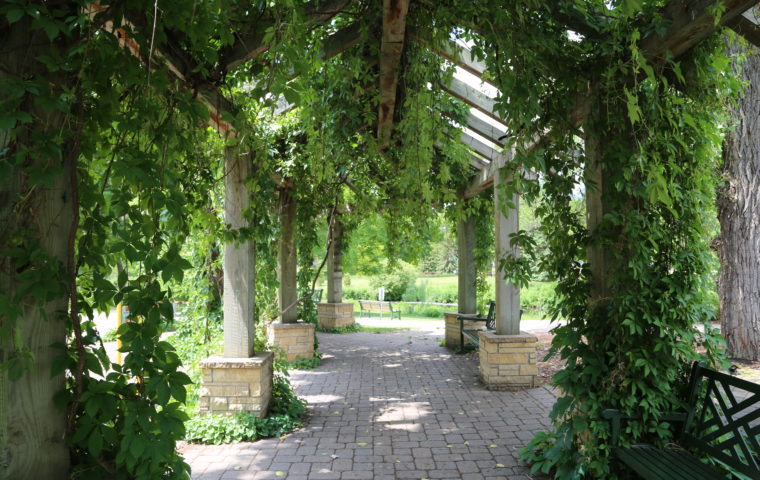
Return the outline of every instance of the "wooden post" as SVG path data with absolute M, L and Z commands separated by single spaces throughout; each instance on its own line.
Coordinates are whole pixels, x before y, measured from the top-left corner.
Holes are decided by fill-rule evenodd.
M 69 451 L 66 439 L 66 410 L 57 405 L 53 398 L 65 389 L 65 377 L 63 372 L 51 375 L 53 360 L 62 353 L 51 344 L 67 342 L 68 283 L 73 267 L 69 240 L 76 232 L 74 195 L 72 186 L 76 184 L 77 148 L 70 139 L 60 146 L 62 155 L 24 154 L 24 145 L 34 146 L 36 139 L 30 134 L 57 136 L 59 131 L 68 127 L 63 124 L 64 115 L 49 112 L 27 101 L 25 105 L 35 122 L 17 131 L 13 142 L 9 130 L 0 129 L 0 150 L 5 158 L 14 159 L 7 164 L 10 169 L 0 176 L 0 238 L 4 248 L 9 235 L 24 231 L 29 241 L 34 242 L 37 259 L 29 263 L 0 254 L 0 294 L 10 299 L 14 297 L 21 282 L 18 276 L 35 270 L 38 261 L 53 269 L 60 267 L 68 279 L 44 278 L 53 293 L 40 306 L 29 300 L 19 306 L 18 318 L 9 325 L 7 313 L 0 314 L 6 330 L 13 327 L 0 342 L 0 361 L 8 361 L 16 350 L 15 342 L 19 341 L 28 354 L 25 368 L 18 380 L 11 381 L 5 368 L 0 373 L 0 479 L 69 479 Z M 20 20 L 2 27 L 3 67 L 0 71 L 0 83 L 10 82 L 12 78 L 41 78 L 51 82 L 54 78 L 41 63 L 31 59 L 49 54 L 50 42 L 41 30 L 33 28 L 33 18 L 25 15 Z M 30 191 L 28 173 L 30 168 L 57 173 L 50 178 L 50 183 L 38 184 Z M 73 90 L 74 76 L 60 69 L 55 84 L 63 90 Z M 56 45 L 64 53 L 78 40 L 76 34 L 57 38 Z
M 289 189 L 283 189 L 279 191 L 280 199 L 280 221 L 281 227 L 279 247 L 279 307 L 281 312 L 295 303 L 298 299 L 297 284 L 297 258 L 295 238 L 296 218 L 296 202 L 294 192 Z M 294 307 L 281 316 L 282 323 L 295 323 L 298 318 L 298 309 Z
M 495 246 L 497 266 L 497 271 L 495 277 L 495 297 L 496 304 L 495 321 L 496 335 L 520 335 L 520 296 L 519 287 L 512 283 L 505 280 L 504 272 L 498 270 L 498 260 L 506 252 L 511 252 L 515 256 L 520 255 L 517 247 L 511 248 L 510 243 L 510 235 L 518 232 L 519 228 L 519 198 L 516 193 L 513 197 L 514 209 L 509 209 L 507 217 L 502 210 L 508 208 L 505 203 L 501 189 L 503 171 L 496 169 L 494 176 L 495 230 Z
M 332 242 L 329 251 L 327 268 L 327 303 L 342 303 L 342 241 L 343 231 L 339 214 L 335 213 L 336 216 L 333 222 L 332 235 Z
M 601 159 L 600 139 L 593 133 L 592 129 L 587 122 L 586 126 L 585 151 L 587 162 L 585 168 L 585 186 L 587 218 L 587 228 L 591 235 L 591 241 L 587 248 L 587 258 L 592 277 L 591 282 L 591 291 L 590 306 L 594 307 L 604 300 L 610 297 L 608 278 L 610 263 L 609 255 L 598 239 L 595 231 L 602 221 L 605 212 L 603 200 L 604 184 L 604 172 Z
M 476 271 L 474 258 L 475 242 L 475 221 L 471 218 L 466 218 L 459 221 L 457 228 L 458 252 L 458 313 L 469 314 L 477 313 Z
M 254 353 L 255 314 L 255 241 L 248 239 L 226 242 L 224 254 L 224 292 L 223 301 L 224 323 L 224 357 L 251 357 Z M 231 229 L 239 229 L 248 226 L 248 221 L 243 218 L 243 212 L 247 209 L 249 202 L 249 193 L 245 185 L 251 169 L 251 161 L 247 155 L 240 156 L 234 147 L 225 147 L 225 221 Z

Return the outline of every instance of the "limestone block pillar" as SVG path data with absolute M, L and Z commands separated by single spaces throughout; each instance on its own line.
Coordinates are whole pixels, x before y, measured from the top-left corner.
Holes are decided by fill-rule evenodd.
M 503 193 L 500 187 L 503 180 L 501 170 L 497 169 L 494 175 L 495 227 L 495 244 L 497 267 L 495 278 L 495 299 L 496 303 L 495 320 L 496 333 L 500 335 L 520 335 L 520 294 L 518 286 L 505 280 L 504 272 L 498 270 L 498 259 L 508 251 L 515 256 L 520 255 L 517 247 L 510 247 L 510 236 L 518 232 L 519 228 L 519 198 L 516 193 L 511 200 L 514 208 L 510 208 L 508 199 L 503 198 Z
M 294 362 L 300 359 L 306 359 L 314 357 L 314 347 L 315 325 L 310 323 L 300 321 L 293 323 L 285 323 L 275 322 L 269 325 L 267 334 L 269 345 L 272 345 L 275 352 L 280 358 L 288 362 Z
M 343 231 L 339 214 L 337 213 L 333 223 L 332 234 L 332 240 L 328 254 L 327 271 L 327 303 L 317 303 L 318 317 L 318 327 L 326 329 L 331 329 L 354 324 L 353 303 L 342 303 L 342 265 Z
M 499 335 L 491 331 L 480 331 L 479 336 L 479 372 L 481 380 L 489 390 L 514 390 L 536 387 L 537 365 L 537 336 L 524 332 L 514 335 Z
M 226 243 L 224 248 L 224 293 L 223 302 L 224 324 L 224 356 L 214 356 L 202 361 L 200 365 L 203 373 L 199 405 L 199 413 L 229 413 L 239 411 L 249 411 L 263 418 L 266 414 L 271 397 L 273 369 L 272 364 L 273 352 L 264 352 L 254 355 L 255 312 L 255 246 L 252 240 L 238 239 Z M 232 146 L 225 149 L 225 222 L 234 230 L 249 226 L 242 213 L 248 208 L 250 194 L 244 184 L 249 175 L 252 163 L 248 155 L 239 156 Z
M 290 189 L 283 189 L 279 191 L 280 201 L 280 222 L 281 226 L 279 246 L 279 296 L 279 307 L 281 312 L 294 304 L 298 300 L 297 281 L 297 255 L 295 239 L 296 219 L 296 204 L 294 192 Z M 298 309 L 294 307 L 282 314 L 281 323 L 295 323 L 298 319 Z
M 250 412 L 260 417 L 266 417 L 271 399 L 273 376 L 273 352 L 264 352 L 248 358 L 234 358 L 218 356 L 214 356 L 201 361 L 200 366 L 202 373 L 202 384 L 200 392 L 199 413 L 204 414 L 230 414 L 240 411 Z
M 472 218 L 467 218 L 459 221 L 457 229 L 458 251 L 458 312 L 465 314 L 475 314 L 477 311 L 476 270 L 474 258 L 475 242 L 476 240 L 475 223 Z

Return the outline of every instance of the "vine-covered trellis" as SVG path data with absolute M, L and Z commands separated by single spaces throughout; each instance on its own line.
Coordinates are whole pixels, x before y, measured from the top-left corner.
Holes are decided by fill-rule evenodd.
M 650 415 L 676 405 L 685 365 L 697 358 L 719 359 L 719 339 L 707 325 L 702 333 L 694 326 L 707 319 L 703 298 L 708 261 L 703 211 L 711 201 L 727 98 L 739 90 L 720 40 L 721 26 L 751 28 L 738 16 L 752 1 L 685 2 L 652 0 L 405 2 L 397 17 L 369 2 L 338 0 L 239 4 L 235 2 L 10 2 L 0 5 L 0 335 L 0 453 L 12 476 L 60 477 L 72 467 L 83 478 L 186 478 L 188 468 L 174 448 L 182 436 L 187 378 L 172 345 L 159 339 L 166 322 L 171 322 L 173 291 L 191 267 L 213 270 L 213 257 L 194 266 L 179 254 L 190 232 L 216 234 L 224 241 L 256 240 L 259 313 L 275 310 L 276 185 L 286 176 L 298 177 L 302 296 L 308 287 L 313 248 L 326 221 L 318 216 L 341 210 L 347 229 L 365 212 L 390 212 L 391 242 L 401 242 L 410 225 L 424 226 L 436 209 L 447 209 L 455 222 L 469 212 L 480 225 L 490 225 L 491 207 L 481 199 L 460 201 L 472 187 L 472 171 L 456 125 L 467 125 L 467 109 L 438 88 L 451 82 L 455 64 L 441 57 L 455 35 L 468 44 L 499 93 L 490 112 L 508 124 L 510 136 L 500 195 L 518 193 L 536 205 L 550 249 L 545 258 L 503 259 L 512 280 L 522 283 L 537 266 L 559 280 L 554 314 L 568 319 L 556 332 L 554 349 L 568 364 L 553 380 L 562 392 L 552 413 L 555 431 L 536 437 L 523 456 L 561 478 L 612 477 L 601 408 L 616 407 L 645 414 L 627 435 L 626 442 L 644 436 L 666 441 L 669 435 Z M 225 177 L 224 152 L 249 162 L 249 227 L 230 229 L 221 224 L 213 194 Z M 123 365 L 110 364 L 92 318 L 123 300 L 140 323 L 127 323 L 120 331 L 126 357 Z M 284 97 L 294 108 L 286 121 L 272 113 Z M 586 220 L 571 203 L 579 189 L 586 193 Z M 490 245 L 480 243 L 476 257 L 482 272 Z M 518 231 L 513 240 L 529 253 L 530 239 Z M 423 40 L 398 43 L 398 28 Z

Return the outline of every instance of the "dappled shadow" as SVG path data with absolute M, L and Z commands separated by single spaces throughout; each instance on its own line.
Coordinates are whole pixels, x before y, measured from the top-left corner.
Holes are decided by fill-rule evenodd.
M 291 380 L 299 395 L 310 403 L 306 427 L 283 439 L 272 439 L 222 448 L 193 446 L 185 449 L 194 471 L 193 478 L 208 479 L 233 478 L 388 478 L 462 478 L 471 475 L 498 478 L 529 478 L 527 468 L 519 464 L 517 451 L 539 430 L 548 430 L 548 417 L 554 398 L 549 389 L 541 388 L 518 392 L 489 392 L 477 380 L 477 363 L 473 357 L 453 354 L 439 345 L 440 337 L 429 333 L 405 331 L 385 334 L 359 333 L 343 335 L 319 334 L 320 350 L 329 356 L 316 370 L 291 372 Z

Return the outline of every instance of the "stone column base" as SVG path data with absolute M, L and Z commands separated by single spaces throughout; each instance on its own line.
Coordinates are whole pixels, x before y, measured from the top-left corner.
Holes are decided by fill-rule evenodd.
M 249 412 L 263 418 L 267 413 L 271 398 L 273 373 L 273 352 L 263 352 L 249 358 L 233 358 L 218 356 L 213 356 L 201 361 L 202 379 L 200 394 L 199 413 L 230 414 L 240 411 Z
M 480 347 L 479 352 L 480 368 L 480 377 L 482 381 L 489 390 L 514 390 L 536 387 L 537 366 L 536 357 L 537 337 L 523 331 L 518 335 L 498 335 L 491 331 L 480 331 L 479 336 Z
M 317 303 L 318 315 L 318 327 L 326 329 L 331 329 L 354 324 L 353 307 L 353 303 Z
M 269 344 L 274 347 L 278 347 L 279 351 L 276 352 L 280 358 L 288 362 L 293 362 L 299 359 L 314 357 L 314 345 L 315 325 L 301 321 L 296 323 L 288 323 L 274 322 L 269 325 L 267 331 Z
M 460 342 L 460 328 L 459 315 L 466 315 L 470 316 L 476 314 L 462 314 L 454 312 L 444 312 L 445 324 L 445 344 L 447 348 L 453 349 L 457 349 L 461 347 Z M 464 321 L 464 329 L 480 329 L 484 328 L 485 322 L 469 321 Z M 468 337 L 464 337 L 465 344 L 469 345 L 473 343 L 471 341 Z
M 460 342 L 460 327 L 458 318 L 459 314 L 455 312 L 444 312 L 445 326 L 445 346 L 450 349 L 457 349 L 461 347 Z

